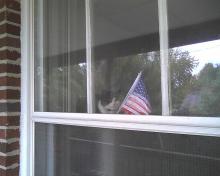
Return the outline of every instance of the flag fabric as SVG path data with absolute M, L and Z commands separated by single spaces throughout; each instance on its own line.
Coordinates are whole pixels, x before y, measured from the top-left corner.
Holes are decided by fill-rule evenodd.
M 145 86 L 143 78 L 142 72 L 138 74 L 138 75 L 132 86 L 123 102 L 120 107 L 118 111 L 120 113 L 130 114 L 141 115 L 148 115 L 151 113 L 152 109 L 150 104 L 149 99 Z

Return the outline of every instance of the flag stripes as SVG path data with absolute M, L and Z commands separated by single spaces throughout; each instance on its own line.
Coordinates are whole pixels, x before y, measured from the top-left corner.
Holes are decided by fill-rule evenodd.
M 143 78 L 142 73 L 139 73 L 137 77 L 129 91 L 125 99 L 121 105 L 118 112 L 121 113 L 139 115 L 148 115 L 152 112 L 150 102 L 149 103 L 147 92 L 145 87 Z

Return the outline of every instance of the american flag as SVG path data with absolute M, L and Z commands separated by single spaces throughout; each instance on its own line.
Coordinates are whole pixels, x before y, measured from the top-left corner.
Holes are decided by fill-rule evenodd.
M 120 107 L 118 111 L 120 113 L 130 114 L 141 115 L 148 115 L 150 114 L 152 110 L 147 93 L 144 83 L 142 72 L 138 74 L 138 75 L 132 86 L 123 102 Z

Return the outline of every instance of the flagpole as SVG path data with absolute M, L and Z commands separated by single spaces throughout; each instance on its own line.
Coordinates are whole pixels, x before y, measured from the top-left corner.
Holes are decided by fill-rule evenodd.
M 130 89 L 125 98 L 121 104 L 117 112 L 117 114 L 120 112 L 121 108 L 126 101 L 128 97 L 130 94 L 130 92 L 132 92 L 137 83 L 139 79 L 142 74 L 143 71 L 139 72 L 141 73 L 138 73 L 137 77 L 134 82 Z

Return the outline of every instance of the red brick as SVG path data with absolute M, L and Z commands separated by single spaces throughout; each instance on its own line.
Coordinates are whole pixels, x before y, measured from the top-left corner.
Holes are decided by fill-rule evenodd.
M 20 24 L 21 22 L 20 15 L 12 12 L 10 12 L 6 10 L 0 13 L 0 21 L 6 20 L 14 23 Z
M 0 21 L 2 21 L 6 19 L 6 11 L 2 11 L 4 12 L 0 13 Z
M 20 97 L 20 91 L 16 90 L 0 90 L 0 99 L 19 99 Z
M 6 6 L 11 9 L 15 10 L 20 11 L 20 2 L 18 2 L 14 0 L 6 0 Z
M 18 126 L 20 122 L 20 120 L 19 116 L 0 116 L 0 126 Z
M 8 37 L 6 37 L 7 46 L 16 47 L 16 48 L 20 48 L 21 43 L 20 45 L 20 39 L 16 38 Z
M 6 6 L 8 8 L 15 10 L 20 11 L 20 2 L 18 2 L 14 0 L 1 0 L 0 3 L 0 8 L 2 8 Z
M 6 166 L 6 157 L 4 156 L 0 156 L 0 165 L 5 166 Z
M 19 149 L 19 142 L 12 142 L 14 143 L 7 144 L 7 152 L 11 152 L 11 151 Z
M 20 48 L 20 39 L 8 37 L 3 37 L 5 38 L 0 39 L 0 47 L 7 46 L 11 47 Z
M 7 77 L 0 77 L 0 86 L 20 86 L 20 78 L 15 78 L 9 77 L 5 76 Z M 14 99 L 16 98 L 11 98 Z
M 20 27 L 5 23 L 6 24 L 2 24 L 0 27 L 0 34 L 2 34 L 6 33 L 19 36 L 20 34 Z
M 0 138 L 2 139 L 6 139 L 6 129 L 0 129 Z
M 7 175 L 6 171 L 7 170 L 0 169 L 0 176 L 7 176 L 6 173 Z
M 18 142 L 8 143 L 0 142 L 0 152 L 2 153 L 6 153 L 11 152 L 15 150 L 18 150 L 19 148 L 19 142 L 17 141 Z
M 2 139 L 17 138 L 20 136 L 19 129 L 0 129 L 0 138 Z
M 7 139 L 12 138 L 19 138 L 20 134 L 20 129 L 9 129 L 5 130 L 7 131 L 7 137 L 6 135 Z
M 0 51 L 0 59 L 4 59 L 3 60 L 7 59 L 12 60 L 16 60 L 20 58 L 21 56 L 22 55 L 18 52 L 16 51 L 2 50 L 4 51 Z
M 4 72 L 11 73 L 20 73 L 20 66 L 19 65 L 5 64 L 0 64 L 0 73 L 6 73 Z
M 8 156 L 6 160 L 6 166 L 9 166 L 16 163 L 19 163 L 19 156 L 17 155 L 13 156 Z
M 5 166 L 6 167 L 19 162 L 19 156 L 17 155 L 13 156 L 0 156 L 0 165 Z
M 16 10 L 14 11 L 20 12 L 20 2 L 15 0 L 0 0 L 0 8 L 7 7 L 6 10 L 0 13 L 0 22 L 6 20 L 5 24 L 0 25 L 0 34 L 11 34 L 19 37 L 5 37 L 0 39 L 0 47 L 9 47 L 20 48 L 20 26 L 15 24 L 21 24 L 21 20 L 20 16 L 21 15 L 7 9 Z M 0 126 L 19 126 L 19 122 L 20 118 L 18 116 L 12 117 L 14 116 L 0 116 Z M 10 60 L 17 61 L 21 56 L 20 52 L 14 51 L 10 51 L 6 49 L 0 52 L 0 60 Z M 20 134 L 20 129 L 0 129 L 0 138 L 3 139 L 19 138 Z M 0 99 L 20 99 L 20 90 L 0 90 Z M 0 64 L 0 73 L 11 73 L 20 74 L 20 65 L 9 64 L 5 64 Z M 14 78 L 6 76 L 4 77 L 0 77 L 0 86 L 20 86 L 20 78 Z M 15 163 L 19 163 L 19 155 L 15 156 L 0 156 L 0 165 L 6 167 L 11 165 Z M 9 143 L 0 143 L 0 152 L 5 153 L 13 151 L 19 149 L 19 141 L 8 144 Z M 5 105 L 1 104 L 1 111 L 3 112 L 7 111 L 8 112 L 20 111 L 20 103 L 16 103 L 16 106 L 9 103 L 9 104 L 5 103 Z M 19 176 L 19 167 L 18 167 L 14 169 L 0 169 L 0 176 Z M 12 23 L 8 24 L 7 21 L 12 22 Z
M 3 8 L 5 5 L 5 0 L 1 0 L 0 3 L 0 8 Z
M 7 11 L 6 14 L 7 12 L 7 20 L 11 22 L 18 23 L 16 24 L 21 24 L 21 19 L 19 14 L 17 14 L 10 12 Z
M 10 169 L 6 170 L 0 169 L 0 176 L 18 176 L 19 174 L 19 168 L 18 167 L 14 169 Z

